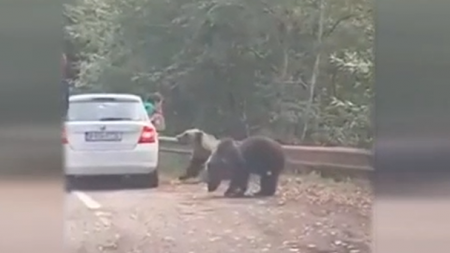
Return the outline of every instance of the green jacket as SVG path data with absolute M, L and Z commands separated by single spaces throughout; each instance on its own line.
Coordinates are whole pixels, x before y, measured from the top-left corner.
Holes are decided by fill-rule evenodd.
M 150 116 L 154 113 L 155 109 L 155 107 L 152 103 L 148 102 L 144 102 L 144 105 L 148 115 Z

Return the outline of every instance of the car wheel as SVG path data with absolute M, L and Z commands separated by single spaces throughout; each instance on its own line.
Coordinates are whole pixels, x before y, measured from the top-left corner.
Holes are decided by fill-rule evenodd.
M 75 181 L 73 176 L 66 175 L 65 178 L 65 188 L 66 192 L 70 192 L 74 190 L 73 189 L 74 181 Z
M 159 186 L 159 177 L 157 168 L 154 172 L 150 173 L 149 180 L 149 187 L 151 188 L 155 188 Z

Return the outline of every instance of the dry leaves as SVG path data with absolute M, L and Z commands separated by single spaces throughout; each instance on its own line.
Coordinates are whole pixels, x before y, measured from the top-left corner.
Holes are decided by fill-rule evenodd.
M 309 204 L 320 205 L 330 204 L 332 205 L 350 208 L 364 216 L 370 216 L 370 214 L 372 203 L 372 194 L 369 183 L 365 186 L 357 185 L 350 181 L 338 182 L 329 179 L 325 179 L 314 173 L 304 176 L 287 177 L 283 179 L 280 187 L 278 204 L 283 205 L 289 202 L 306 200 Z

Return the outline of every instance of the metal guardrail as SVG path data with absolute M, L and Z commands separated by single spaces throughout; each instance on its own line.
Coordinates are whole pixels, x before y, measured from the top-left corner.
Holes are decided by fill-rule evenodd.
M 361 171 L 365 171 L 369 172 L 374 170 L 372 166 L 372 153 L 368 150 L 352 148 L 338 147 L 298 146 L 283 146 L 288 160 L 288 166 L 297 167 L 328 168 Z M 190 147 L 185 145 L 179 144 L 174 137 L 161 136 L 159 137 L 160 145 L 160 151 L 170 153 L 185 155 L 189 155 L 191 151 Z

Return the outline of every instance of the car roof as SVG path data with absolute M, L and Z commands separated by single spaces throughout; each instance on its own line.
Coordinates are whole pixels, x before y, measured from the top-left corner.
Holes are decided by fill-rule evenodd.
M 127 100 L 134 100 L 137 102 L 143 101 L 142 100 L 139 96 L 131 94 L 127 94 L 109 93 L 91 93 L 89 94 L 82 94 L 72 95 L 69 97 L 69 101 L 82 101 L 100 98 L 113 98 Z

